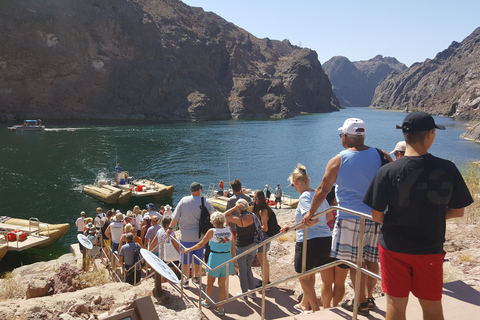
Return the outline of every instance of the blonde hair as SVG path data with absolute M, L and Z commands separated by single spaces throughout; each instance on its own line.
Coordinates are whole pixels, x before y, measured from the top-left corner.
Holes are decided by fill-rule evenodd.
M 299 163 L 298 162 L 297 166 L 290 176 L 289 176 L 287 180 L 291 182 L 289 183 L 293 183 L 294 180 L 301 181 L 306 183 L 309 184 L 310 180 L 310 179 L 306 171 L 306 167 Z
M 240 199 L 236 201 L 236 204 L 239 204 L 241 206 L 240 211 L 244 211 L 248 210 L 249 206 L 248 202 L 244 199 Z
M 142 218 L 144 216 L 147 211 L 148 213 L 148 210 L 144 209 L 141 211 Z
M 138 205 L 134 206 L 134 207 L 132 211 L 135 215 L 137 215 L 141 213 L 141 210 L 139 206 Z
M 224 213 L 223 213 L 216 211 L 210 215 L 210 222 L 215 226 L 213 227 L 220 226 L 224 226 L 226 221 L 226 219 Z
M 93 218 L 89 217 L 88 217 L 84 219 L 84 223 L 86 224 L 91 223 L 93 222 Z
M 128 233 L 133 231 L 134 228 L 136 233 L 136 229 L 133 226 L 132 224 L 128 223 L 125 226 L 125 233 Z

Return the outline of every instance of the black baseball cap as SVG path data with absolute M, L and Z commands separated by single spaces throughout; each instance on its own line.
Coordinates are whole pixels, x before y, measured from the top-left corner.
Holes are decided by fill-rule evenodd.
M 398 129 L 402 129 L 403 133 L 412 133 L 431 130 L 432 129 L 436 129 L 445 130 L 445 126 L 436 124 L 433 118 L 430 114 L 423 112 L 413 112 L 408 114 L 403 121 L 402 125 L 397 125 L 396 128 Z

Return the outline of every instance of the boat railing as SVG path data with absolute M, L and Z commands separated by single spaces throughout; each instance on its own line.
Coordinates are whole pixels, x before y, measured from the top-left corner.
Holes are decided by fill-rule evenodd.
M 35 217 L 31 217 L 29 220 L 29 234 L 33 234 L 42 232 L 41 225 L 45 226 L 47 231 L 47 237 L 51 236 L 50 235 L 50 228 L 48 224 L 47 223 L 43 223 L 43 224 L 36 218 Z
M 215 183 L 210 183 L 205 197 L 208 198 L 210 198 L 214 196 Z
M 8 232 L 7 228 L 3 227 L 0 227 L 0 241 L 6 241 L 8 245 Z
M 302 272 L 298 274 L 266 284 L 265 273 L 262 269 L 262 286 L 260 287 L 229 298 L 227 293 L 225 300 L 216 302 L 202 290 L 202 277 L 199 277 L 199 284 L 192 283 L 199 289 L 198 307 L 201 311 L 202 306 L 201 302 L 202 296 L 211 301 L 213 305 L 225 304 L 254 293 L 261 292 L 262 297 L 261 310 L 261 320 L 265 319 L 265 293 L 268 288 L 277 286 L 282 283 L 300 278 L 337 265 L 344 264 L 368 276 L 381 280 L 380 276 L 362 267 L 363 265 L 363 244 L 364 240 L 365 220 L 372 220 L 370 216 L 360 212 L 337 206 L 332 206 L 313 216 L 312 220 L 333 211 L 338 210 L 360 217 L 360 227 L 358 241 L 358 248 L 357 263 L 345 260 L 337 260 L 322 266 L 311 269 L 307 271 L 306 266 L 307 242 L 303 241 L 302 258 Z M 263 247 L 263 261 L 265 261 L 266 249 L 266 245 L 270 242 L 277 239 L 283 235 L 283 233 L 279 233 L 254 246 L 248 250 L 238 255 L 218 266 L 214 268 L 210 268 L 203 260 L 194 254 L 192 259 L 196 259 L 201 266 L 208 270 L 214 271 L 225 266 L 227 275 L 229 272 L 229 264 L 250 253 L 257 250 L 259 247 Z M 307 239 L 308 233 L 308 227 L 299 222 L 287 231 L 290 232 L 303 228 L 304 234 L 304 239 Z M 359 301 L 360 290 L 359 292 L 361 277 L 357 276 L 355 282 L 355 301 Z M 353 319 L 356 320 L 358 313 L 358 304 L 353 309 Z M 229 281 L 230 277 L 227 277 L 226 284 L 226 292 L 229 293 Z M 178 240 L 172 237 L 172 239 L 178 243 L 182 249 L 183 253 L 184 246 L 180 244 Z M 189 271 L 190 269 L 192 260 L 188 259 Z M 182 273 L 182 279 L 190 277 Z M 183 287 L 181 284 L 181 292 L 183 297 Z

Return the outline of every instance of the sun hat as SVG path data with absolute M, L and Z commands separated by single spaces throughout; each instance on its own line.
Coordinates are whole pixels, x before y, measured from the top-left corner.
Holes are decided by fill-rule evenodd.
M 403 133 L 412 133 L 431 130 L 436 129 L 445 130 L 445 126 L 436 124 L 433 118 L 430 114 L 423 112 L 413 112 L 408 114 L 403 121 L 402 125 L 397 125 L 396 128 L 398 129 L 402 129 Z
M 342 131 L 342 133 L 352 135 L 365 135 L 366 133 L 366 126 L 363 120 L 356 118 L 349 118 L 347 119 L 346 119 L 342 127 L 338 128 L 338 131 Z
M 193 192 L 197 191 L 201 189 L 203 189 L 203 185 L 197 182 L 193 182 L 190 186 L 190 190 Z
M 406 148 L 406 143 L 405 141 L 401 141 L 397 143 L 394 149 L 395 150 L 393 150 L 389 153 L 392 154 L 397 151 L 404 152 L 405 152 Z
M 118 212 L 117 214 L 116 212 L 115 221 L 119 222 L 124 220 L 124 215 L 120 212 Z

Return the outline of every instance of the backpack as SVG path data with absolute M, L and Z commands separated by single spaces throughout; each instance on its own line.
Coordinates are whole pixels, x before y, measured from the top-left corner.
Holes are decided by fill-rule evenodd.
M 262 225 L 260 220 L 255 214 L 251 212 L 247 212 L 247 214 L 249 214 L 253 216 L 255 227 L 255 232 L 254 241 L 256 244 L 260 243 L 265 240 L 264 234 L 262 229 Z
M 134 253 L 134 264 L 135 264 L 142 259 L 142 257 L 140 253 L 141 246 L 139 244 L 135 243 L 135 248 L 136 246 Z M 145 266 L 145 263 L 143 262 L 140 264 L 142 268 Z
M 199 237 L 201 237 L 201 234 L 206 234 L 206 233 L 209 229 L 214 227 L 210 221 L 210 214 L 204 203 L 204 197 L 201 197 L 201 207 L 200 205 L 201 213 L 199 223 Z
M 383 152 L 380 150 L 381 149 L 375 148 L 379 154 L 380 156 L 381 162 L 381 166 L 382 166 L 390 162 L 385 156 Z
M 269 237 L 271 237 L 275 235 L 280 232 L 281 227 L 279 226 L 277 221 L 276 214 L 273 212 L 272 211 L 267 222 L 268 226 L 268 231 L 266 232 Z

